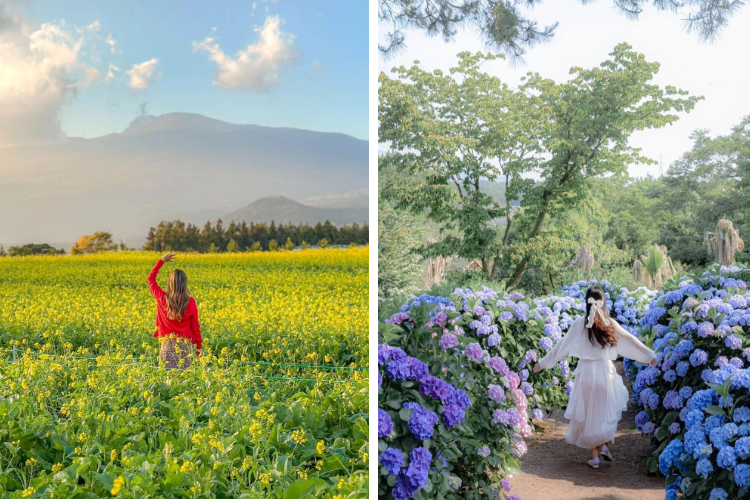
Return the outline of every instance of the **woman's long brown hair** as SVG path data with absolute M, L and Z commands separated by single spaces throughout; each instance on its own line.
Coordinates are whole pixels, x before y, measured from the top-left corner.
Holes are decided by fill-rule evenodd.
M 588 337 L 591 343 L 595 345 L 597 343 L 603 348 L 610 346 L 613 347 L 617 345 L 617 341 L 615 333 L 615 327 L 612 319 L 608 326 L 603 319 L 609 319 L 608 309 L 606 301 L 607 301 L 604 290 L 599 285 L 592 285 L 587 291 L 584 300 L 586 307 L 586 316 L 585 320 L 587 323 L 592 306 L 588 301 L 590 297 L 597 301 L 601 300 L 604 305 L 602 311 L 604 318 L 597 313 L 594 317 L 594 322 L 591 328 L 588 328 Z
M 179 269 L 175 269 L 170 275 L 166 294 L 167 306 L 167 316 L 173 320 L 181 321 L 185 310 L 189 302 L 190 294 L 187 284 L 187 278 L 185 273 Z

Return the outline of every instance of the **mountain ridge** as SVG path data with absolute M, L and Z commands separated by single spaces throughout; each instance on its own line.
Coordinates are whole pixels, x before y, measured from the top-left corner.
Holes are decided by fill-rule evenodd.
M 72 138 L 60 143 L 0 148 L 0 241 L 6 245 L 36 241 L 74 241 L 78 236 L 100 230 L 111 231 L 116 239 L 124 235 L 147 234 L 148 229 L 162 220 L 182 219 L 186 222 L 204 223 L 268 195 L 280 195 L 299 200 L 368 188 L 368 142 L 343 134 L 256 125 L 237 125 L 190 113 L 170 113 L 151 118 L 139 116 L 125 131 L 94 138 Z

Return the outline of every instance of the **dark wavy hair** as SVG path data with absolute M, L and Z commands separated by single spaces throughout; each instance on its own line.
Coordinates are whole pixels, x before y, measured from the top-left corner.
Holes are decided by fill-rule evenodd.
M 606 295 L 603 289 L 597 285 L 593 285 L 587 289 L 584 300 L 586 305 L 586 315 L 585 320 L 587 324 L 592 305 L 588 303 L 589 298 L 596 300 L 601 300 L 604 304 L 602 311 L 605 317 L 603 318 L 597 313 L 594 318 L 594 322 L 591 328 L 588 328 L 588 337 L 591 343 L 595 345 L 598 343 L 602 348 L 616 346 L 617 342 L 613 320 L 610 320 L 610 324 L 606 325 L 604 319 L 609 318 Z

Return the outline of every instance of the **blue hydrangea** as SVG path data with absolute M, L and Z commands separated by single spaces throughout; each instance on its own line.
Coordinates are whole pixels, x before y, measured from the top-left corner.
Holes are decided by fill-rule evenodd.
M 733 421 L 739 423 L 750 421 L 750 408 L 742 406 L 743 407 L 738 407 L 734 409 L 733 416 Z
M 412 414 L 407 423 L 407 426 L 414 436 L 417 439 L 422 441 L 430 439 L 433 435 L 434 427 L 438 422 L 438 417 L 436 413 L 422 407 L 417 403 L 412 403 L 411 402 L 402 404 L 404 408 L 412 410 Z
M 750 437 L 746 436 L 739 438 L 734 444 L 737 454 L 741 456 L 750 455 Z
M 682 361 L 678 363 L 676 367 L 676 371 L 678 376 L 683 377 L 686 375 L 689 368 L 689 363 L 685 361 Z
M 703 478 L 707 478 L 713 471 L 713 466 L 710 460 L 706 458 L 702 458 L 697 462 L 695 470 L 696 474 L 703 477 Z
M 727 500 L 728 496 L 727 492 L 722 488 L 714 488 L 711 492 L 709 498 L 709 500 Z
M 738 336 L 734 334 L 727 336 L 725 340 L 725 345 L 730 348 L 735 349 L 741 349 L 742 347 L 742 339 Z
M 734 478 L 737 485 L 743 488 L 750 486 L 750 465 L 746 464 L 739 464 L 735 467 L 734 474 Z
M 669 469 L 672 465 L 676 465 L 679 455 L 683 453 L 684 449 L 682 441 L 675 439 L 669 443 L 659 456 L 659 469 L 665 476 L 669 476 Z
M 706 352 L 700 349 L 696 349 L 690 356 L 689 359 L 691 365 L 696 367 L 704 364 L 707 362 L 708 356 Z
M 703 420 L 703 411 L 698 409 L 690 411 L 687 415 L 685 422 L 685 426 L 687 429 L 691 429 L 702 424 Z
M 681 388 L 679 392 L 680 396 L 684 399 L 686 400 L 690 398 L 693 392 L 692 388 L 688 386 L 684 386 L 686 387 Z
M 390 475 L 397 475 L 404 463 L 404 457 L 402 451 L 390 447 L 380 454 L 379 459 L 380 464 L 384 466 L 388 471 Z
M 716 458 L 716 462 L 719 467 L 730 470 L 734 469 L 737 459 L 736 453 L 734 448 L 730 446 L 726 446 L 720 450 Z

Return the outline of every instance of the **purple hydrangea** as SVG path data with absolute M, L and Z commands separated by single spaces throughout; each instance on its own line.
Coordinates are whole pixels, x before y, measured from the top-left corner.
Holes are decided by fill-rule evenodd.
M 709 322 L 702 322 L 698 327 L 697 331 L 699 337 L 703 338 L 708 337 L 714 335 L 715 330 L 713 324 Z
M 378 409 L 378 437 L 382 438 L 390 436 L 393 430 L 393 423 L 391 418 L 389 414 L 383 409 Z
M 552 349 L 553 345 L 553 343 L 551 339 L 547 337 L 542 337 L 540 340 L 540 347 L 546 351 L 548 351 Z
M 425 409 L 418 404 L 409 402 L 411 403 L 404 403 L 403 407 L 412 410 L 412 414 L 407 423 L 407 426 L 417 440 L 424 441 L 429 439 L 433 436 L 434 427 L 438 422 L 438 417 L 436 413 L 430 410 Z
M 474 360 L 478 362 L 482 361 L 484 353 L 479 343 L 471 343 L 465 347 L 465 355 Z
M 457 425 L 463 421 L 465 416 L 464 411 L 459 405 L 455 404 L 449 404 L 444 407 L 443 412 L 443 420 L 447 428 L 452 428 Z
M 507 376 L 510 371 L 508 366 L 504 359 L 498 356 L 494 356 L 488 361 L 488 365 L 498 373 L 502 375 Z
M 740 349 L 742 346 L 742 339 L 738 336 L 734 334 L 730 334 L 732 335 L 727 336 L 725 340 L 725 345 L 730 348 L 735 349 Z
M 488 393 L 489 398 L 497 402 L 503 402 L 505 399 L 505 392 L 502 386 L 496 385 L 490 385 Z
M 458 345 L 458 339 L 454 334 L 450 333 L 445 333 L 441 338 L 439 344 L 442 350 L 445 351 Z
M 704 364 L 707 362 L 708 356 L 706 352 L 700 349 L 696 349 L 690 356 L 689 359 L 692 366 L 696 367 Z
M 532 411 L 533 418 L 539 420 L 543 419 L 544 415 L 543 411 L 541 409 L 537 408 Z
M 485 445 L 477 451 L 478 455 L 484 458 L 486 458 L 490 453 L 491 452 L 489 447 Z

